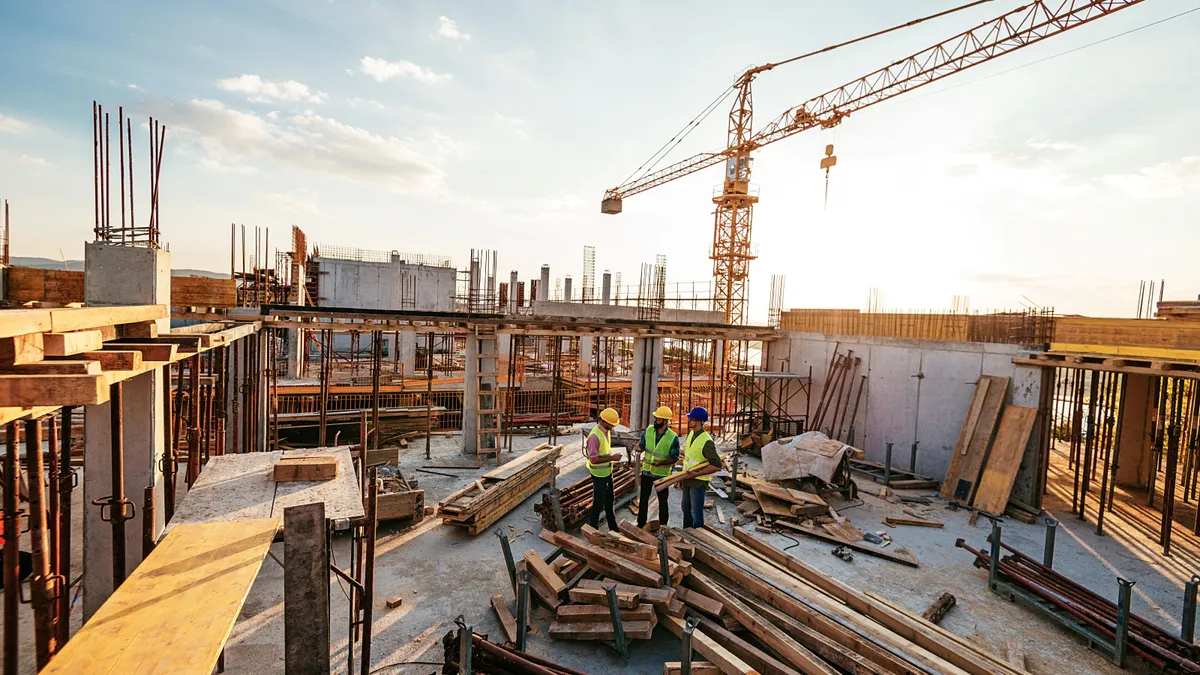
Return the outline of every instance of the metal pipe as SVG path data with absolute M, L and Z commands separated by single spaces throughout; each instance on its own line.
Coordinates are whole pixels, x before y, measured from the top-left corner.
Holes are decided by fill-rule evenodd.
M 669 560 L 665 533 L 661 528 L 657 536 L 657 543 L 661 578 L 663 587 L 670 587 L 671 581 L 669 567 Z M 664 500 L 666 495 L 661 495 Z M 644 508 L 648 508 L 648 503 Z
M 43 463 L 42 428 L 41 419 L 32 419 L 25 423 L 25 442 L 28 477 L 28 497 L 32 562 L 31 586 L 36 662 L 39 670 L 49 662 L 51 655 L 57 651 L 53 622 L 53 609 L 50 573 L 50 553 L 48 544 Z M 6 592 L 20 593 L 15 587 L 11 590 L 6 586 Z M 19 533 L 15 531 L 8 535 L 16 539 Z
M 111 476 L 113 493 L 108 502 L 112 533 L 112 551 L 113 591 L 117 589 L 124 580 L 126 571 L 125 508 L 126 501 L 124 479 L 123 426 L 123 384 L 118 382 L 111 385 L 110 394 L 110 424 Z
M 1059 524 L 1057 520 L 1047 517 L 1045 525 L 1045 535 L 1043 559 L 1043 565 L 1049 569 L 1053 569 L 1055 539 L 1057 528 Z
M 1129 644 L 1129 618 L 1132 611 L 1131 604 L 1131 595 L 1134 582 L 1118 578 L 1118 603 L 1113 661 L 1119 668 L 1124 668 Z
M 524 652 L 526 648 L 526 633 L 528 626 L 529 592 L 529 574 L 527 570 L 520 570 L 517 576 L 517 587 L 516 591 L 517 599 L 517 614 L 516 618 L 517 628 L 517 638 L 516 647 L 517 651 Z
M 691 675 L 691 661 L 693 653 L 692 640 L 694 631 L 699 623 L 699 619 L 693 616 L 686 619 L 681 639 L 682 645 L 682 651 L 680 675 Z
M 888 486 L 890 482 L 892 462 L 893 442 L 886 442 L 886 453 L 884 470 L 883 485 Z
M 153 550 L 156 544 L 155 531 L 155 524 L 156 516 L 154 486 L 146 486 L 144 494 L 144 499 L 142 513 L 142 559 L 145 560 Z
M 461 615 L 455 619 L 458 630 L 459 662 L 459 667 L 461 675 L 471 675 L 472 671 L 473 641 L 472 639 L 473 633 L 471 627 L 466 625 L 463 616 Z
M 432 401 L 433 364 L 434 354 L 434 336 L 433 332 L 427 332 L 427 384 L 425 400 L 426 406 L 425 460 L 431 459 L 431 425 L 432 413 L 431 409 Z
M 501 543 L 502 550 L 511 584 L 516 594 L 517 590 L 517 573 L 510 543 L 507 537 L 501 529 L 497 528 L 493 534 L 497 536 Z
M 1184 606 L 1181 624 L 1181 639 L 1189 643 L 1193 643 L 1196 618 L 1197 604 L 1197 592 L 1200 587 L 1200 576 L 1193 575 L 1189 581 L 1185 583 L 1184 600 Z
M 62 409 L 61 416 L 62 431 L 60 441 L 60 462 L 59 481 L 56 488 L 59 493 L 59 545 L 57 551 L 58 559 L 57 572 L 62 578 L 63 582 L 56 597 L 58 624 L 57 623 L 59 648 L 68 641 L 70 632 L 70 599 L 68 590 L 71 573 L 71 538 L 72 493 L 77 475 L 71 465 L 71 438 L 73 407 L 67 406 Z
M 989 589 L 996 590 L 998 578 L 998 567 L 1000 554 L 1002 529 L 999 522 L 992 520 L 992 531 L 989 540 L 991 547 L 991 554 L 989 562 L 989 580 L 988 578 Z
M 19 635 L 18 631 L 19 587 L 19 538 L 15 535 L 21 531 L 21 512 L 19 508 L 19 475 L 20 471 L 18 425 L 15 421 L 6 424 L 6 437 L 7 451 L 4 458 L 3 489 L 4 509 L 4 533 L 15 533 L 11 536 L 5 536 L 3 543 L 4 612 L 3 653 L 3 675 L 18 675 L 18 653 Z
M 614 636 L 617 650 L 626 661 L 629 656 L 628 645 L 623 628 L 622 620 L 616 596 L 616 587 L 614 583 L 604 588 L 611 619 L 614 630 Z
M 363 613 L 362 624 L 362 644 L 361 671 L 362 675 L 369 675 L 371 664 L 371 650 L 373 623 L 373 601 L 376 533 L 377 529 L 377 515 L 379 484 L 376 467 L 370 467 L 369 472 L 369 487 L 367 507 L 365 567 L 364 573 L 362 609 Z

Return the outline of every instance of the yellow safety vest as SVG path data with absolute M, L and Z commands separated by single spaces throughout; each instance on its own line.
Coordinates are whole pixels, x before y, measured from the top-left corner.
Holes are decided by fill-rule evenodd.
M 599 450 L 598 454 L 602 456 L 610 454 L 610 434 L 603 431 L 600 424 L 598 422 L 588 436 L 596 436 L 599 440 Z M 591 475 L 598 477 L 606 477 L 611 475 L 612 471 L 612 462 L 593 464 L 589 459 L 587 462 L 587 467 Z M 585 442 L 584 452 L 586 458 L 587 452 L 586 443 Z
M 686 471 L 691 469 L 698 465 L 707 461 L 704 456 L 703 450 L 707 442 L 711 441 L 711 435 L 706 431 L 701 431 L 698 435 L 693 432 L 689 432 L 686 442 L 685 453 L 683 468 Z M 707 482 L 711 479 L 711 475 L 698 476 L 697 479 L 702 480 Z
M 677 436 L 674 431 L 668 428 L 660 439 L 655 444 L 656 429 L 651 426 L 646 429 L 642 442 L 642 446 L 645 450 L 642 465 L 642 470 L 656 476 L 665 477 L 670 473 L 672 467 L 668 465 L 652 466 L 652 462 L 664 461 L 670 459 L 670 449 Z

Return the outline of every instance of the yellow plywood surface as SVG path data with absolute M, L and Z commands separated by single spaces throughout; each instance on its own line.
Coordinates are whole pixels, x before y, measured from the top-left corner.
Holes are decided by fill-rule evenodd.
M 1182 349 L 1113 345 L 1070 343 L 1054 342 L 1050 347 L 1052 352 L 1077 354 L 1083 356 L 1096 356 L 1121 357 L 1136 359 L 1180 361 L 1200 361 L 1200 349 Z
M 126 675 L 211 675 L 279 525 L 277 518 L 233 522 L 184 525 L 175 528 L 40 673 L 44 675 L 77 675 L 81 673 L 106 673 Z

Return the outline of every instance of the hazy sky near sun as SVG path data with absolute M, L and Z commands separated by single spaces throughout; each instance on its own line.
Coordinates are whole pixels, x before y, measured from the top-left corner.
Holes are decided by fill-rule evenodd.
M 477 2 L 337 0 L 222 1 L 195 3 L 7 2 L 0 11 L 0 194 L 12 203 L 12 254 L 81 259 L 93 225 L 91 101 L 125 109 L 141 124 L 152 114 L 168 127 L 160 211 L 174 266 L 228 270 L 230 222 L 271 228 L 272 246 L 284 244 L 293 223 L 305 230 L 311 242 L 447 255 L 461 268 L 471 247 L 497 249 L 503 280 L 511 268 L 529 280 L 543 263 L 580 281 L 583 245 L 597 246 L 597 270 L 621 271 L 624 283 L 636 283 L 640 264 L 666 253 L 669 281 L 707 281 L 711 276 L 712 190 L 723 174 L 718 166 L 627 200 L 619 217 L 599 214 L 601 193 L 624 179 L 750 65 L 776 61 L 960 4 L 944 0 L 756 2 Z M 1200 291 L 1200 68 L 1200 11 L 1040 63 L 1035 62 L 1197 7 L 1197 0 L 1151 0 L 861 112 L 832 131 L 810 131 L 759 150 L 752 180 L 762 188 L 753 228 L 759 259 L 751 265 L 751 319 L 765 319 L 770 274 L 786 274 L 789 307 L 863 307 L 871 287 L 881 288 L 886 308 L 946 308 L 954 295 L 969 295 L 972 309 L 1018 308 L 1023 296 L 1065 312 L 1125 316 L 1134 312 L 1139 279 L 1166 278 L 1168 297 L 1188 298 Z M 763 74 L 754 83 L 758 124 L 803 101 L 1016 7 L 1017 0 L 1000 0 Z M 672 158 L 724 147 L 726 111 L 723 106 L 681 145 Z M 139 206 L 145 211 L 147 131 L 135 133 Z M 823 207 L 824 174 L 817 166 L 826 143 L 834 143 L 840 161 L 830 176 L 828 208 Z

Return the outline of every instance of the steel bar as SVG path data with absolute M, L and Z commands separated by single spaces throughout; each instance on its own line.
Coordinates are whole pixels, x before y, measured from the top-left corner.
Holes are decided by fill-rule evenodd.
M 164 445 L 164 454 L 161 467 L 164 481 L 164 518 L 167 523 L 173 515 L 175 506 L 175 478 L 177 450 L 177 434 L 172 433 L 174 422 L 173 400 L 171 382 L 171 366 L 169 365 L 162 370 L 164 409 L 163 413 Z
M 1197 593 L 1200 586 L 1200 576 L 1193 575 L 1189 581 L 1185 583 L 1184 602 L 1183 614 L 1181 624 L 1181 639 L 1189 643 L 1194 643 L 1194 637 L 1197 607 Z
M 145 560 L 153 550 L 156 542 L 155 535 L 155 522 L 156 516 L 154 486 L 147 486 L 144 492 L 144 496 L 142 514 L 142 559 Z
M 124 479 L 123 424 L 123 384 L 118 382 L 111 385 L 110 396 L 110 422 L 111 476 L 113 493 L 108 502 L 112 533 L 112 553 L 113 587 L 114 591 L 124 582 L 126 570 L 126 541 L 125 536 L 126 502 Z
M 991 547 L 991 553 L 989 561 L 989 575 L 988 579 L 989 589 L 996 590 L 998 578 L 998 569 L 1000 554 L 1002 529 L 998 521 L 992 521 L 992 531 L 989 540 Z
M 425 460 L 431 459 L 432 411 L 433 359 L 434 359 L 434 337 L 433 332 L 428 332 L 426 337 L 427 343 L 427 367 L 426 371 L 427 381 L 426 393 L 425 397 L 426 409 Z
M 498 528 L 494 533 L 500 541 L 503 555 L 510 580 L 514 593 L 518 592 L 517 584 L 518 580 L 516 568 L 511 548 L 511 544 L 503 530 Z
M 890 483 L 892 463 L 893 442 L 886 442 L 886 447 L 884 472 L 883 481 L 883 486 L 888 486 Z
M 516 611 L 517 635 L 516 650 L 522 652 L 526 651 L 526 637 L 529 615 L 529 572 L 521 569 L 517 574 L 516 594 L 517 604 Z
M 1112 447 L 1107 463 L 1107 470 L 1103 478 L 1097 520 L 1096 535 L 1103 536 L 1104 511 L 1112 511 L 1113 490 L 1115 485 L 1121 445 L 1122 424 L 1124 415 L 1124 406 L 1128 385 L 1128 375 L 1123 373 L 1119 375 L 1120 381 L 1119 392 L 1113 412 L 1116 418 Z
M 43 455 L 42 419 L 32 419 L 25 422 L 25 442 L 28 478 L 28 496 L 32 566 L 30 583 L 32 597 L 36 663 L 39 670 L 49 662 L 51 655 L 57 651 L 52 599 L 54 582 L 51 578 L 50 554 L 47 527 Z M 5 586 L 6 593 L 18 593 L 17 588 Z M 16 539 L 19 531 L 9 533 L 6 529 L 6 535 Z
M 1118 578 L 1119 591 L 1118 598 L 1118 606 L 1113 661 L 1119 668 L 1124 668 L 1129 644 L 1129 617 L 1132 611 L 1131 604 L 1131 595 L 1134 582 Z
M 60 507 L 60 497 L 58 487 L 60 476 L 60 458 L 58 438 L 59 430 L 55 414 L 52 413 L 46 417 L 48 428 L 48 432 L 45 455 L 48 460 L 46 481 L 47 509 L 47 530 L 49 567 L 51 575 L 59 575 L 59 539 L 61 512 Z M 69 453 L 64 459 L 68 466 L 70 462 Z
M 1043 558 L 1043 565 L 1049 569 L 1053 569 L 1054 552 L 1056 531 L 1059 524 L 1057 520 L 1051 518 L 1047 518 L 1045 524 L 1045 536 Z
M 623 628 L 623 624 L 616 595 L 616 584 L 604 587 L 611 620 L 614 630 L 614 635 L 617 652 L 627 661 L 629 657 L 628 643 Z
M 367 507 L 365 568 L 363 579 L 363 600 L 361 673 L 367 675 L 371 673 L 371 650 L 373 623 L 373 606 L 374 576 L 379 484 L 376 466 L 369 469 L 369 487 Z
M 58 538 L 59 540 L 57 574 L 62 577 L 63 582 L 56 596 L 58 641 L 60 647 L 68 641 L 70 630 L 70 600 L 67 580 L 71 579 L 71 555 L 72 493 L 77 475 L 71 465 L 71 433 L 74 408 L 68 405 L 61 410 L 62 431 L 60 441 L 60 471 L 58 483 L 55 487 L 59 494 L 60 517 Z
M 691 662 L 693 653 L 692 640 L 694 631 L 699 623 L 699 619 L 693 616 L 689 616 L 686 620 L 681 639 L 682 647 L 681 666 L 680 675 L 691 675 Z
M 3 566 L 4 588 L 8 589 L 4 594 L 3 675 L 18 675 L 18 614 L 20 594 L 16 590 L 19 586 L 19 539 L 16 535 L 3 537 Z M 4 533 L 17 533 L 21 532 L 21 516 L 23 512 L 19 510 L 19 474 L 20 470 L 18 425 L 15 421 L 6 425 L 6 439 L 7 449 L 4 459 L 3 486 L 4 508 Z
M 657 538 L 657 545 L 660 567 L 660 573 L 662 582 L 662 586 L 667 587 L 671 585 L 667 544 L 664 530 L 660 528 Z M 667 497 L 663 495 L 664 500 Z

